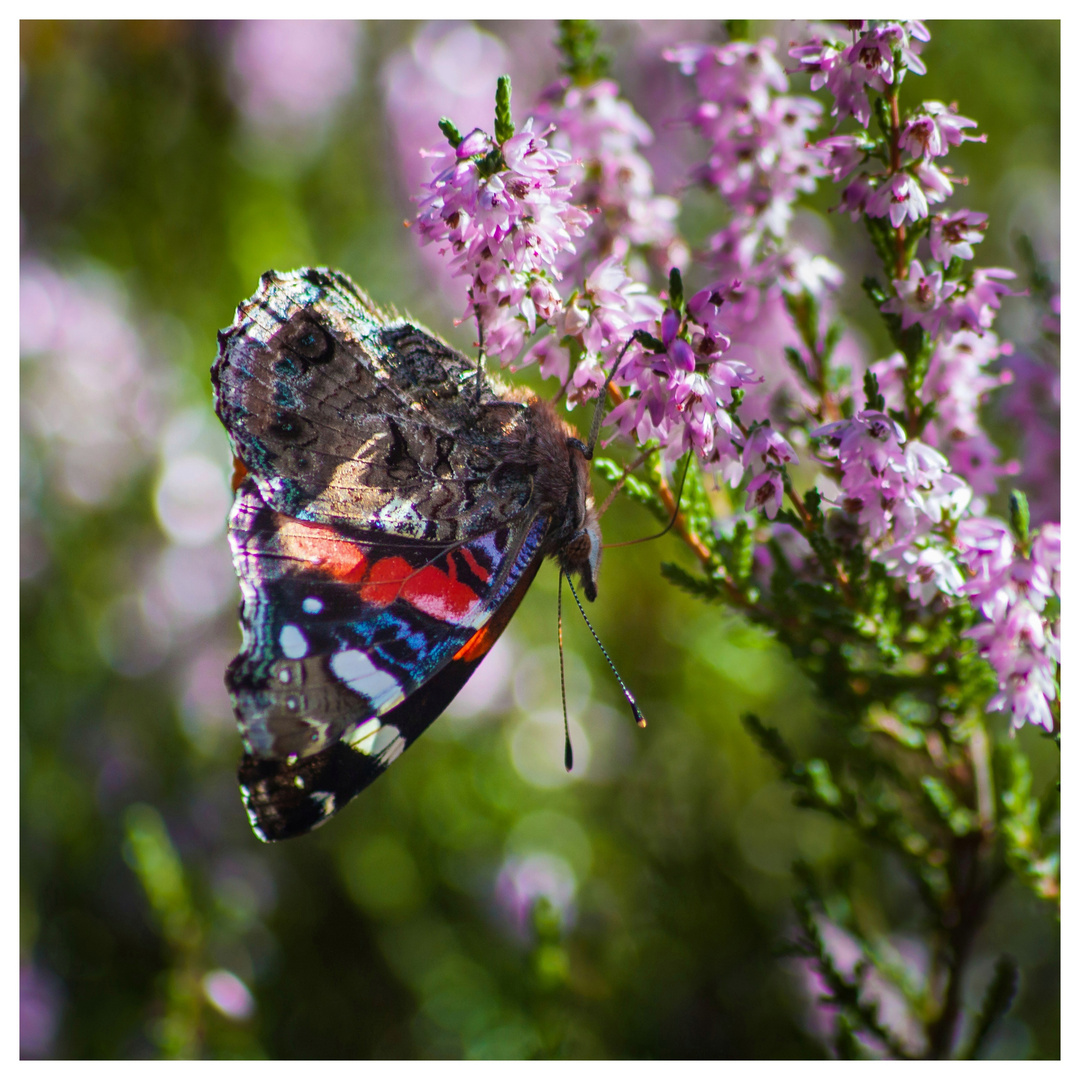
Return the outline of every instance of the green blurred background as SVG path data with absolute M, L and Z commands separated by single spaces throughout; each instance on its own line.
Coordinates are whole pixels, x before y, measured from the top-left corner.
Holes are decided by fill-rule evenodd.
M 792 925 L 793 859 L 826 866 L 855 858 L 856 893 L 913 970 L 922 962 L 914 902 L 891 863 L 858 850 L 834 824 L 799 811 L 738 722 L 751 709 L 806 750 L 828 746 L 823 710 L 790 659 L 763 634 L 723 611 L 695 604 L 659 578 L 660 561 L 687 559 L 673 538 L 608 553 L 592 618 L 651 722 L 637 731 L 599 654 L 576 617 L 567 621 L 567 688 L 578 767 L 562 772 L 553 572 L 542 572 L 502 641 L 449 712 L 391 771 L 326 828 L 302 840 L 266 847 L 252 836 L 234 783 L 239 744 L 221 675 L 239 643 L 236 587 L 224 537 L 230 452 L 210 403 L 215 337 L 266 269 L 329 263 L 464 347 L 472 335 L 451 325 L 462 304 L 437 282 L 402 221 L 412 216 L 421 147 L 440 143 L 433 119 L 448 111 L 463 129 L 490 116 L 496 72 L 512 73 L 517 117 L 558 71 L 552 24 L 363 24 L 329 29 L 217 23 L 21 23 L 21 970 L 23 1055 L 31 1057 L 804 1057 L 822 1054 L 814 1035 L 828 1024 L 805 969 L 776 955 Z M 1057 255 L 1060 26 L 1056 23 L 932 23 L 927 76 L 909 93 L 958 103 L 991 138 L 949 159 L 972 180 L 961 204 L 992 213 L 983 264 L 1014 264 L 1009 236 L 1022 228 L 1051 263 Z M 980 938 L 967 992 L 976 999 L 1004 942 L 1022 966 L 1021 999 L 992 1049 L 997 1056 L 1054 1057 L 1059 1053 L 1058 932 L 1033 898 L 1010 886 Z M 623 90 L 658 131 L 658 182 L 670 190 L 682 134 L 663 123 L 678 111 L 679 78 L 657 55 L 663 43 L 722 36 L 709 24 L 603 24 Z M 645 535 L 652 520 L 618 502 L 603 523 L 609 541 Z M 849 222 L 829 220 L 841 245 L 861 243 Z M 1025 738 L 1045 774 L 1055 766 L 1038 740 Z

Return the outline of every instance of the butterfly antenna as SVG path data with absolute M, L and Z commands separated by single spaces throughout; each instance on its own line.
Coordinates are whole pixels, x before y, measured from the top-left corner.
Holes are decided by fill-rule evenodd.
M 620 686 L 630 706 L 638 726 L 644 728 L 646 724 L 646 720 L 639 708 L 634 697 L 625 684 L 587 616 L 574 587 L 571 579 L 567 577 L 567 583 L 584 620 Z
M 559 578 L 557 610 L 558 614 L 558 633 L 560 672 L 560 680 L 565 741 L 564 758 L 565 767 L 567 772 L 572 771 L 573 763 L 573 755 L 569 731 L 566 698 L 563 638 L 562 605 L 562 585 L 564 574 L 560 568 Z
M 626 541 L 603 544 L 604 549 L 633 545 L 658 539 L 670 531 L 678 519 L 682 495 L 692 455 L 688 454 L 680 482 L 675 502 L 675 507 L 669 522 L 660 532 L 641 538 Z
M 621 350 L 611 371 L 608 375 L 602 390 L 597 400 L 585 454 L 586 460 L 591 460 L 601 426 L 610 385 L 620 366 L 624 356 L 630 346 L 636 339 L 636 335 L 632 335 Z

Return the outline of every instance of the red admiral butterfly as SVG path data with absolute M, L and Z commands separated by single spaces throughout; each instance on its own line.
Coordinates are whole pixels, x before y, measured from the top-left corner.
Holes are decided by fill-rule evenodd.
M 229 540 L 242 591 L 243 646 L 225 674 L 245 748 L 238 781 L 254 831 L 265 842 L 301 835 L 323 823 L 385 770 L 450 703 L 511 618 L 546 555 L 556 557 L 565 573 L 578 575 L 587 597 L 594 600 L 601 545 L 584 446 L 548 403 L 479 374 L 475 365 L 419 326 L 378 309 L 345 275 L 326 269 L 306 269 L 287 274 L 264 273 L 257 294 L 239 307 L 233 325 L 219 334 L 219 354 L 212 368 L 216 411 L 228 431 L 237 465 Z

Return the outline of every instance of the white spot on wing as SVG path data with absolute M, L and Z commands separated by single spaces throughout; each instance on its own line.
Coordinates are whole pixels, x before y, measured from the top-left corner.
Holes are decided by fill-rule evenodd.
M 316 597 L 308 597 L 303 600 L 302 605 L 303 610 L 309 614 L 317 614 L 321 612 L 324 606 L 321 600 Z
M 381 754 L 393 745 L 395 741 L 401 742 L 401 749 L 391 751 L 390 756 L 385 759 L 386 764 L 395 759 L 404 747 L 404 740 L 400 740 L 400 733 L 398 728 L 392 725 L 387 725 L 382 728 L 373 742 L 372 754 Z
M 308 642 L 298 627 L 292 624 L 287 624 L 281 628 L 279 639 L 280 645 L 285 656 L 291 659 L 298 659 L 307 655 L 308 649 Z
M 405 696 L 401 686 L 391 674 L 376 667 L 364 653 L 355 649 L 336 652 L 331 656 L 329 665 L 333 673 L 352 690 L 368 699 L 375 710 L 383 712 L 401 702 Z
M 377 718 L 372 718 L 347 730 L 341 739 L 353 749 L 361 753 L 368 754 L 373 754 L 373 744 L 380 731 L 381 723 Z
M 425 525 L 424 520 L 417 510 L 412 500 L 396 496 L 387 502 L 374 516 L 376 521 L 385 528 L 399 534 L 419 537 L 423 536 Z
M 381 753 L 394 739 L 398 738 L 400 733 L 398 728 L 392 725 L 388 725 L 381 729 L 373 744 L 373 753 Z

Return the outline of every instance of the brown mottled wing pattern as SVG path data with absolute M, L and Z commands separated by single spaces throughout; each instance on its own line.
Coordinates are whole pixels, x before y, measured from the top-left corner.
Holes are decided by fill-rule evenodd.
M 266 273 L 254 298 L 238 307 L 235 323 L 219 335 L 219 355 L 212 370 L 217 410 L 231 437 L 235 453 L 251 473 L 266 504 L 282 514 L 359 533 L 396 536 L 415 541 L 452 542 L 478 536 L 520 516 L 529 507 L 534 481 L 528 470 L 515 463 L 528 433 L 525 406 L 499 398 L 485 378 L 478 400 L 475 367 L 442 342 L 403 319 L 383 314 L 346 276 L 326 269 L 308 269 L 286 274 Z

